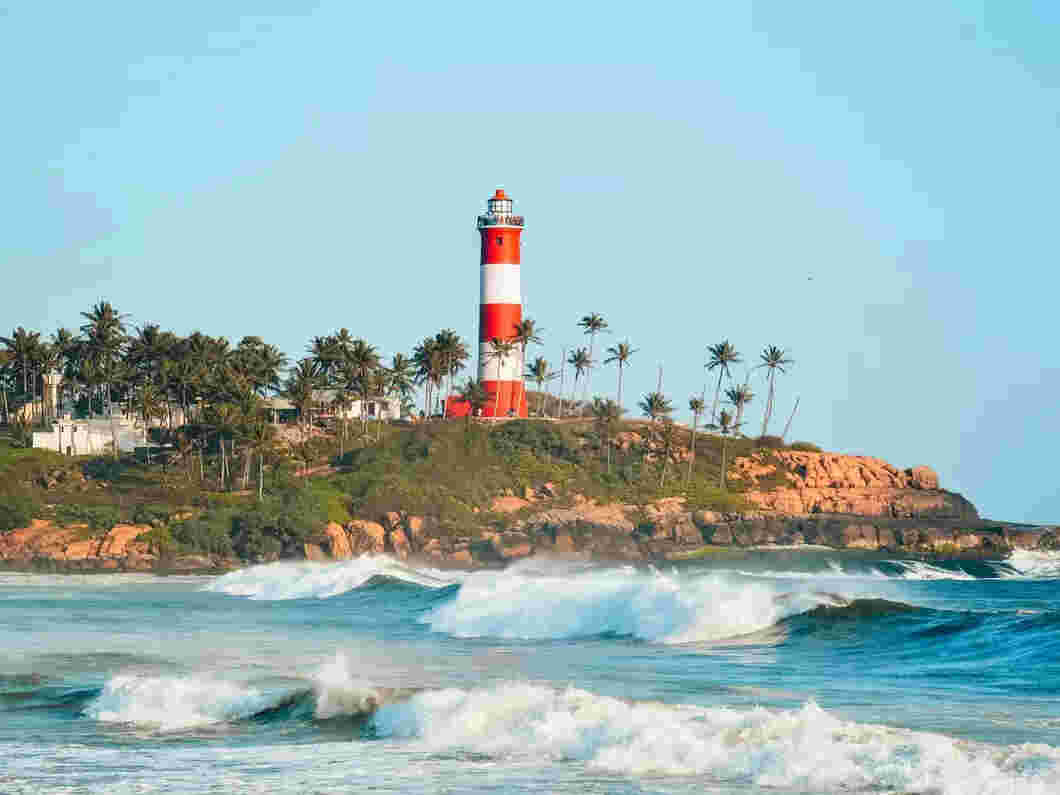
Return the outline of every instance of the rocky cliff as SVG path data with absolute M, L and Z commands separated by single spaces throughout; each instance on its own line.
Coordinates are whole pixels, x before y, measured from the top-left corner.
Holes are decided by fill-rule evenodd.
M 428 517 L 395 512 L 342 524 L 329 524 L 298 551 L 309 561 L 341 560 L 365 554 L 389 554 L 401 559 L 420 559 L 438 566 L 496 565 L 534 555 L 587 560 L 676 560 L 698 556 L 733 557 L 763 547 L 819 546 L 916 558 L 1003 559 L 1015 549 L 1055 549 L 1059 543 L 1056 530 L 982 521 L 970 501 L 940 488 L 937 475 L 926 466 L 900 470 L 877 458 L 786 451 L 764 451 L 732 462 L 730 481 L 752 509 L 729 513 L 690 509 L 683 498 L 673 497 L 642 505 L 595 502 L 577 494 L 559 495 L 551 484 L 496 498 L 476 532 L 456 536 Z M 0 536 L 0 565 L 16 568 L 57 568 L 63 570 L 205 570 L 235 567 L 243 562 L 191 556 L 160 559 L 150 539 L 151 526 L 122 524 L 96 534 L 84 527 L 62 527 L 36 520 L 31 526 Z

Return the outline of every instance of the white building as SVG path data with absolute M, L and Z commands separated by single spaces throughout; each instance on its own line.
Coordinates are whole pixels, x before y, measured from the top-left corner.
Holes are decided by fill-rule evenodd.
M 336 389 L 314 390 L 313 417 L 321 419 L 339 418 L 348 420 L 379 419 L 386 421 L 395 420 L 401 418 L 401 404 L 399 398 L 391 396 L 379 396 L 369 397 L 364 403 L 362 413 L 362 399 L 347 391 L 348 404 L 341 410 L 334 403 L 343 391 Z M 272 413 L 273 422 L 293 419 L 297 412 L 297 408 L 288 398 L 274 397 L 264 401 L 265 408 Z
M 144 430 L 135 421 L 121 417 L 116 416 L 109 418 L 102 418 L 75 420 L 66 417 L 53 420 L 51 432 L 33 431 L 33 447 L 71 455 L 95 455 L 113 452 L 115 444 L 121 452 L 131 452 L 144 445 Z

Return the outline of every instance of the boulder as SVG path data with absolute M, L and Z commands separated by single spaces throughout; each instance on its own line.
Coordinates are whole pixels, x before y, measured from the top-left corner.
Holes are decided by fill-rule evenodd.
M 390 531 L 388 535 L 388 550 L 396 557 L 402 560 L 407 560 L 411 551 L 407 536 L 403 529 L 397 528 Z
M 144 525 L 115 525 L 106 535 L 101 542 L 98 553 L 99 557 L 125 557 L 129 543 L 141 535 L 150 531 L 152 527 Z
M 324 531 L 327 538 L 325 544 L 327 551 L 332 559 L 341 560 L 352 558 L 354 553 L 347 531 L 340 525 L 334 522 L 329 522 Z
M 317 562 L 324 562 L 330 559 L 319 544 L 306 542 L 303 546 L 305 560 Z
M 352 554 L 357 556 L 365 554 L 382 554 L 386 547 L 386 530 L 380 523 L 364 520 L 354 520 L 346 525 L 349 536 Z
M 939 479 L 937 473 L 929 467 L 925 466 L 918 466 L 906 470 L 906 474 L 909 478 L 909 484 L 912 488 L 926 490 L 937 490 L 939 487 Z

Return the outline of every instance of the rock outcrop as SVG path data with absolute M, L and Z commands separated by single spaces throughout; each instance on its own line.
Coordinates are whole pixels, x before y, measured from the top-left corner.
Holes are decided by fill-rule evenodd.
M 546 483 L 497 497 L 481 516 L 482 526 L 455 530 L 433 518 L 396 512 L 342 524 L 330 523 L 298 550 L 309 561 L 343 560 L 363 555 L 387 554 L 443 567 L 502 566 L 533 555 L 569 560 L 641 561 L 675 560 L 700 556 L 738 557 L 760 549 L 816 545 L 858 553 L 920 558 L 1004 558 L 1014 549 L 1060 549 L 1060 534 L 1055 530 L 981 521 L 973 505 L 960 495 L 940 489 L 938 475 L 927 466 L 900 470 L 877 458 L 791 451 L 764 451 L 732 463 L 731 483 L 750 507 L 733 513 L 691 509 L 682 497 L 671 497 L 643 505 L 598 503 L 580 494 L 562 495 L 554 484 Z M 118 525 L 103 533 L 83 526 L 63 527 L 38 519 L 29 526 L 0 536 L 0 567 L 68 570 L 200 571 L 234 567 L 242 562 L 195 556 L 161 559 L 145 535 L 153 528 L 146 525 Z
M 754 505 L 766 511 L 794 515 L 817 514 L 845 514 L 877 517 L 975 520 L 979 518 L 974 506 L 960 495 L 940 489 L 938 476 L 931 468 L 923 466 L 900 470 L 879 458 L 793 451 L 762 451 L 751 456 L 735 459 L 729 478 L 731 482 L 746 487 L 745 498 Z

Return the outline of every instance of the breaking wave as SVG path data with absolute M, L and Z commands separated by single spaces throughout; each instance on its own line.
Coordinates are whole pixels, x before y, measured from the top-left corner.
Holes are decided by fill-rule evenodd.
M 260 600 L 322 599 L 336 596 L 381 580 L 399 581 L 429 588 L 443 588 L 456 582 L 454 573 L 406 565 L 389 557 L 380 555 L 362 557 L 334 563 L 280 562 L 249 567 L 228 573 L 207 584 L 203 590 Z
M 181 731 L 216 724 L 255 720 L 281 720 L 295 718 L 319 720 L 329 720 L 341 717 L 365 717 L 390 700 L 407 697 L 417 691 L 377 687 L 354 676 L 345 655 L 338 655 L 318 670 L 305 686 L 267 690 L 241 683 L 204 676 L 156 676 L 120 675 L 112 677 L 101 690 L 86 696 L 87 701 L 81 711 L 84 716 L 106 723 L 136 724 L 163 732 Z
M 712 642 L 754 633 L 819 605 L 845 603 L 841 597 L 815 592 L 779 594 L 774 586 L 760 582 L 737 582 L 719 575 L 687 577 L 633 569 L 573 569 L 558 577 L 555 568 L 546 574 L 531 566 L 513 566 L 502 573 L 480 572 L 468 575 L 454 598 L 419 619 L 434 630 L 459 637 L 491 637 L 532 640 L 603 636 L 627 636 L 650 642 L 673 644 Z
M 631 775 L 706 776 L 709 780 L 761 787 L 821 791 L 881 790 L 937 793 L 941 795 L 1043 795 L 1060 791 L 1060 750 L 1044 745 L 991 746 L 923 732 L 844 721 L 811 702 L 796 710 L 708 708 L 627 702 L 576 689 L 557 690 L 528 684 L 510 684 L 482 690 L 447 689 L 420 693 L 403 702 L 382 706 L 372 720 L 378 736 L 411 739 L 430 751 L 467 751 L 510 759 L 523 758 L 582 762 L 595 769 Z

